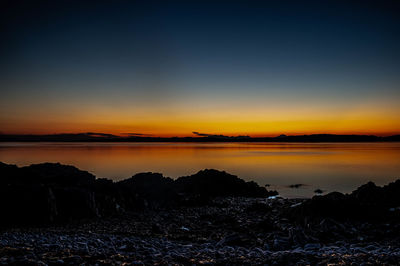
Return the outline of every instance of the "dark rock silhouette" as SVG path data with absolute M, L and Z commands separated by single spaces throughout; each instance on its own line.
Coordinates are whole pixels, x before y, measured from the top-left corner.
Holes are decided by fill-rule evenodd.
M 324 191 L 320 189 L 316 189 L 315 191 L 314 189 L 314 193 L 318 194 L 322 194 Z
M 99 208 L 99 202 L 110 202 L 103 196 L 112 194 L 112 186 L 105 191 L 100 189 L 102 181 L 96 179 L 94 175 L 71 166 L 50 163 L 38 164 L 20 168 L 13 165 L 8 165 L 1 163 L 0 168 L 1 181 L 0 182 L 0 209 L 4 211 L 4 218 L 1 222 L 4 224 L 20 224 L 47 223 L 102 216 L 102 211 L 109 210 L 110 206 Z
M 264 197 L 274 195 L 278 195 L 276 191 L 269 192 L 265 188 L 261 187 L 256 183 L 252 181 L 246 182 L 234 175 L 229 174 L 225 172 L 212 169 L 205 169 L 193 175 L 178 178 L 175 182 L 175 186 L 179 192 L 194 195 L 198 195 L 202 197 L 244 196 L 245 197 Z
M 137 174 L 130 178 L 116 183 L 107 179 L 96 179 L 94 175 L 71 166 L 63 165 L 56 163 L 47 163 L 18 168 L 17 166 L 0 163 L 0 210 L 2 217 L 0 224 L 7 225 L 24 225 L 53 223 L 107 216 L 125 211 L 133 211 L 146 208 L 162 208 L 186 204 L 190 201 L 197 205 L 214 197 L 225 196 L 263 197 L 277 193 L 268 191 L 254 182 L 247 182 L 235 176 L 215 170 L 207 170 L 201 171 L 194 175 L 179 178 L 175 181 L 157 173 L 143 173 Z
M 164 177 L 161 173 L 140 173 L 135 175 L 128 179 L 118 182 L 117 186 L 122 196 L 122 202 L 127 209 L 140 209 L 150 207 L 164 207 L 178 202 L 178 196 L 173 186 L 174 182 L 171 178 Z
M 372 181 L 366 184 L 361 186 L 356 190 L 352 192 L 350 196 L 358 200 L 361 204 L 366 205 L 372 206 L 376 205 L 377 206 L 392 207 L 396 207 L 400 206 L 400 179 L 381 187 L 377 187 Z
M 0 224 L 5 225 L 19 225 L 28 224 L 33 225 L 50 223 L 56 221 L 57 209 L 55 196 L 52 190 L 46 186 L 37 184 L 23 185 L 15 185 L 11 184 L 0 187 L 0 205 L 1 217 Z
M 288 186 L 290 188 L 299 188 L 305 186 L 304 184 L 293 184 Z
M 30 174 L 31 178 L 30 179 L 31 182 L 35 182 L 43 184 L 54 185 L 67 186 L 90 187 L 94 186 L 95 181 L 96 177 L 88 172 L 80 170 L 73 166 L 66 165 L 62 165 L 58 163 L 44 163 L 42 164 L 34 164 L 27 167 L 23 167 L 23 170 Z
M 382 187 L 378 187 L 372 181 L 366 184 L 361 186 L 350 194 L 344 194 L 337 192 L 332 192 L 323 196 L 318 195 L 300 205 L 295 207 L 291 212 L 292 215 L 298 219 L 322 217 L 328 217 L 341 220 L 356 219 L 361 219 L 378 220 L 390 218 L 400 218 L 398 212 L 393 212 L 390 210 L 400 206 L 400 178 L 394 182 Z
M 94 175 L 71 166 L 50 163 L 38 164 L 20 168 L 14 165 L 8 165 L 0 162 L 0 210 L 2 217 L 0 224 L 4 226 L 37 225 L 66 222 L 84 219 L 109 216 L 115 214 L 143 209 L 153 209 L 206 204 L 216 197 L 267 197 L 278 193 L 274 191 L 269 191 L 254 182 L 247 182 L 234 175 L 221 171 L 210 169 L 203 170 L 193 175 L 181 177 L 175 181 L 158 173 L 140 173 L 118 183 L 107 179 L 96 179 Z M 339 220 L 358 219 L 376 220 L 400 218 L 397 210 L 400 205 L 400 179 L 381 188 L 370 182 L 361 186 L 350 194 L 343 194 L 336 191 L 323 196 L 318 195 L 301 203 L 291 206 L 287 211 L 288 217 L 300 221 L 306 221 L 311 219 L 330 218 Z M 248 207 L 248 212 L 268 212 L 269 208 L 261 204 Z

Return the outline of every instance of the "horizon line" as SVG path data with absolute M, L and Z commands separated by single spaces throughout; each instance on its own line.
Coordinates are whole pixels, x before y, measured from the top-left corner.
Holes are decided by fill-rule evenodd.
M 237 135 L 225 134 L 217 133 L 213 134 L 205 133 L 200 133 L 193 130 L 192 135 L 178 135 L 172 134 L 166 135 L 162 135 L 138 133 L 118 133 L 118 134 L 99 132 L 78 132 L 70 133 L 72 132 L 50 133 L 39 134 L 31 133 L 8 133 L 0 132 L 0 136 L 14 136 L 18 137 L 29 136 L 35 137 L 56 136 L 79 136 L 84 136 L 96 138 L 117 138 L 121 139 L 138 138 L 164 138 L 168 139 L 173 138 L 200 138 L 198 139 L 207 138 L 250 138 L 254 139 L 261 138 L 270 138 L 289 137 L 322 136 L 357 136 L 380 137 L 388 137 L 399 136 L 400 134 L 396 132 L 383 134 L 365 133 L 356 132 L 352 133 L 303 133 L 287 134 L 283 133 L 279 134 L 257 134 L 245 135 L 241 134 Z

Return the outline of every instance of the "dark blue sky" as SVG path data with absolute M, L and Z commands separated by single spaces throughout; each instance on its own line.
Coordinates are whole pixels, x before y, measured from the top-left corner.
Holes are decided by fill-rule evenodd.
M 151 123 L 142 122 L 147 115 L 167 114 L 177 118 L 174 124 L 185 123 L 181 113 L 192 113 L 201 128 L 217 130 L 205 124 L 234 115 L 241 110 L 253 110 L 260 122 L 273 120 L 288 121 L 293 117 L 306 123 L 308 118 L 298 119 L 296 110 L 304 110 L 304 115 L 324 113 L 327 119 L 333 119 L 329 112 L 338 113 L 336 120 L 348 118 L 341 113 L 346 109 L 361 120 L 359 113 L 372 114 L 363 109 L 377 110 L 373 115 L 374 119 L 387 119 L 399 112 L 400 88 L 400 4 L 396 1 L 186 1 L 179 2 L 119 1 L 48 1 L 10 1 L 4 3 L 1 13 L 0 82 L 2 96 L 0 102 L 3 113 L 0 117 L 8 131 L 20 132 L 22 122 L 34 131 L 39 116 L 48 123 L 64 118 L 70 125 L 74 120 L 65 118 L 86 115 L 86 120 L 77 123 L 76 127 L 88 120 L 97 120 L 96 125 L 110 125 L 111 116 L 132 119 L 123 126 L 151 131 Z M 252 133 L 252 126 L 240 131 L 240 125 L 230 126 L 228 131 Z M 390 130 L 399 129 L 398 119 Z M 153 131 L 164 130 L 162 126 L 154 126 Z M 96 117 L 104 111 L 104 119 Z M 394 121 L 381 125 L 387 128 Z M 63 130 L 59 125 L 54 131 Z M 26 118 L 29 113 L 35 118 Z M 262 112 L 268 112 L 263 119 Z

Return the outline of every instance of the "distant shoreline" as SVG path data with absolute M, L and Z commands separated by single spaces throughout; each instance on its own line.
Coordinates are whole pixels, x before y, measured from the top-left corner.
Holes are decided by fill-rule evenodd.
M 0 134 L 0 142 L 134 142 L 165 142 L 178 143 L 189 142 L 193 143 L 216 142 L 232 143 L 255 142 L 289 142 L 310 143 L 333 142 L 331 143 L 344 142 L 400 142 L 400 135 L 386 136 L 384 137 L 372 135 L 346 135 L 324 134 L 301 135 L 291 136 L 282 135 L 275 137 L 259 137 L 213 135 L 201 137 L 154 137 L 132 136 L 124 137 L 115 135 L 100 133 L 78 133 L 76 134 L 63 134 L 41 135 L 20 135 Z

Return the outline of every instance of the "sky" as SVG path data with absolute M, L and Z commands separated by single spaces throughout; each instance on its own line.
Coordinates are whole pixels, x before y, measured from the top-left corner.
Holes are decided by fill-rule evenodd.
M 135 133 L 157 136 L 192 136 L 193 131 L 211 134 L 262 136 L 309 134 L 319 133 L 392 135 L 400 134 L 400 2 L 395 1 L 109 1 L 3 1 L 0 14 L 0 134 L 39 134 L 97 132 L 116 134 Z

